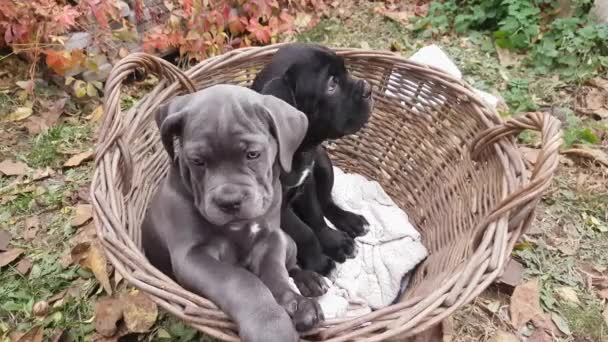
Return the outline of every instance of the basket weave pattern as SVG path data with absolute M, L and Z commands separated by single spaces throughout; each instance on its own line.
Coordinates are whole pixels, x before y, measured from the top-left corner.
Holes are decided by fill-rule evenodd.
M 357 134 L 328 145 L 334 164 L 347 172 L 356 172 L 379 182 L 396 203 L 407 212 L 413 225 L 420 231 L 429 255 L 411 277 L 409 287 L 399 303 L 357 318 L 329 320 L 302 338 L 307 340 L 340 341 L 379 341 L 415 335 L 438 323 L 487 288 L 501 273 L 518 238 L 526 231 L 534 217 L 534 210 L 543 192 L 548 186 L 558 165 L 558 151 L 562 140 L 559 120 L 542 113 L 530 113 L 505 122 L 479 99 L 469 86 L 437 69 L 412 62 L 391 53 L 354 49 L 336 49 L 356 77 L 364 78 L 374 85 L 375 109 L 368 125 Z M 157 304 L 199 330 L 225 341 L 239 341 L 235 324 L 211 301 L 187 291 L 149 264 L 140 249 L 141 234 L 140 227 L 148 202 L 167 170 L 168 158 L 162 147 L 152 114 L 159 104 L 175 96 L 220 83 L 248 85 L 281 45 L 258 48 L 246 48 L 208 59 L 185 72 L 163 60 L 140 52 L 127 56 L 114 67 L 106 84 L 103 121 L 96 152 L 96 167 L 91 187 L 97 233 L 111 263 L 128 282 L 148 293 Z M 121 83 L 138 67 L 161 78 L 161 83 L 125 113 L 120 107 Z M 529 169 L 524 163 L 514 141 L 514 136 L 525 129 L 541 131 L 542 147 L 533 168 Z

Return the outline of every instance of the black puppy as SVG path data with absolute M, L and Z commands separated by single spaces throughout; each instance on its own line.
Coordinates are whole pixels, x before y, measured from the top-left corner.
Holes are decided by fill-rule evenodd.
M 285 101 L 304 113 L 308 118 L 309 126 L 304 139 L 294 156 L 292 171 L 281 176 L 284 195 L 280 226 L 297 242 L 298 260 L 302 268 L 326 274 L 336 265 L 331 259 L 342 262 L 355 253 L 353 238 L 363 234 L 368 223 L 363 217 L 342 209 L 335 204 L 331 196 L 334 178 L 331 160 L 322 145 L 324 141 L 340 138 L 359 131 L 368 120 L 373 105 L 371 85 L 366 81 L 354 79 L 346 69 L 344 60 L 329 49 L 318 45 L 302 44 L 289 44 L 279 49 L 270 62 L 255 78 L 252 89 L 261 93 L 273 95 Z M 323 218 L 328 218 L 338 230 L 330 229 Z

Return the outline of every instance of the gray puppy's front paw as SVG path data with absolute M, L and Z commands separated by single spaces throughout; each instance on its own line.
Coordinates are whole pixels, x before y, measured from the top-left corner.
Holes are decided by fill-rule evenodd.
M 242 325 L 239 332 L 241 341 L 246 342 L 295 342 L 299 341 L 299 336 L 288 314 L 281 307 L 277 307 L 276 309 L 264 314 L 259 314 L 258 319 L 254 319 Z
M 302 332 L 307 331 L 317 326 L 324 318 L 323 313 L 318 303 L 315 299 L 307 298 L 292 291 L 287 291 L 280 297 L 279 304 L 282 306 L 292 319 L 297 331 Z
M 315 327 L 324 320 L 324 316 L 319 304 L 316 300 L 311 298 L 301 297 L 298 303 L 298 307 L 292 319 L 297 331 L 304 332 L 309 330 Z

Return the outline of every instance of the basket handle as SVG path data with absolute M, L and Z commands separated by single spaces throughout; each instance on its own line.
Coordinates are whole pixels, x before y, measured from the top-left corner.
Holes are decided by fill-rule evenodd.
M 130 187 L 130 181 L 132 174 L 132 157 L 126 143 L 123 139 L 124 130 L 125 128 L 120 117 L 121 113 L 120 103 L 121 87 L 124 80 L 137 69 L 144 68 L 147 73 L 151 73 L 159 77 L 159 79 L 171 82 L 178 82 L 182 88 L 190 92 L 195 92 L 196 88 L 193 82 L 187 75 L 174 65 L 163 59 L 147 53 L 137 52 L 129 55 L 117 62 L 112 69 L 106 83 L 104 90 L 104 101 L 103 106 L 104 110 L 103 121 L 99 133 L 98 145 L 95 155 L 95 162 L 98 164 L 108 150 L 116 143 L 124 159 L 122 171 L 123 175 L 123 190 L 128 191 Z
M 528 206 L 528 212 L 532 209 L 540 198 L 540 194 L 548 188 L 559 163 L 559 149 L 562 143 L 561 122 L 556 118 L 546 113 L 538 112 L 530 112 L 518 117 L 510 119 L 496 126 L 481 132 L 474 140 L 471 146 L 471 157 L 476 160 L 484 148 L 490 147 L 502 138 L 509 136 L 514 136 L 527 129 L 539 131 L 542 136 L 542 145 L 528 183 L 510 194 L 496 206 L 487 218 L 486 222 L 494 221 L 500 216 L 514 208 Z M 529 215 L 518 215 L 517 221 L 509 225 L 511 229 L 519 225 L 519 222 Z M 521 234 L 526 232 L 521 230 Z

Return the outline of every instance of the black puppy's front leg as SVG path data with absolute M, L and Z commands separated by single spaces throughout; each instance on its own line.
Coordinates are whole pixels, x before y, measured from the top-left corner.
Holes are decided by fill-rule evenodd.
M 362 216 L 340 208 L 334 201 L 331 194 L 334 183 L 334 176 L 332 164 L 328 154 L 324 148 L 321 146 L 316 149 L 315 162 L 313 173 L 315 179 L 317 195 L 324 215 L 336 228 L 347 233 L 352 238 L 363 235 L 367 232 L 368 221 Z
M 294 200 L 294 207 L 298 216 L 314 230 L 321 244 L 324 253 L 339 262 L 343 262 L 349 257 L 353 257 L 355 250 L 354 240 L 342 231 L 333 229 L 328 226 L 325 221 L 321 205 L 317 193 L 316 178 L 313 173 L 302 185 L 303 189 L 302 194 Z
M 265 284 L 252 273 L 243 268 L 218 260 L 218 254 L 201 245 L 196 245 L 172 251 L 172 267 L 177 281 L 186 288 L 213 301 L 239 324 L 239 334 L 242 342 L 267 342 L 272 341 L 281 342 L 285 341 L 296 342 L 299 338 L 287 313 L 275 300 L 274 296 Z
M 287 269 L 287 263 L 288 257 L 287 253 L 288 237 L 280 230 L 271 231 L 257 241 L 251 252 L 250 268 L 253 273 L 258 275 L 274 296 L 277 301 L 287 312 L 291 316 L 297 331 L 306 331 L 316 326 L 319 322 L 323 320 L 323 314 L 317 301 L 313 299 L 307 298 L 295 292 L 291 287 L 289 283 L 289 275 Z M 310 295 L 317 296 L 322 295 L 326 290 L 320 276 L 313 272 L 309 272 L 305 280 L 312 288 L 306 287 L 305 289 L 311 291 Z M 301 282 L 298 287 L 302 286 Z
M 297 260 L 301 267 L 306 270 L 310 270 L 326 276 L 335 266 L 334 262 L 324 254 L 318 238 L 313 230 L 296 215 L 290 205 L 281 210 L 281 227 L 294 241 L 297 246 Z

